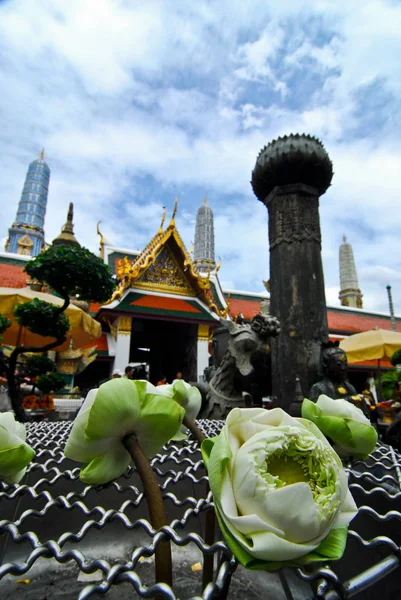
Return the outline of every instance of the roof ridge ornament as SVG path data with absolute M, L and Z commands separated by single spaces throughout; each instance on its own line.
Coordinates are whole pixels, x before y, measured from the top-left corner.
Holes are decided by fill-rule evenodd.
M 97 222 L 97 227 L 96 225 L 97 231 L 97 233 L 100 237 L 100 246 L 99 248 L 100 256 L 103 260 L 104 258 L 104 249 L 105 241 L 104 237 L 99 228 L 99 226 L 101 222 L 101 220 Z
M 175 216 L 177 212 L 178 206 L 178 198 L 176 195 L 175 200 L 173 212 L 169 226 L 169 228 L 175 228 Z
M 165 220 L 166 214 L 166 208 L 167 207 L 163 206 L 163 210 L 162 217 L 160 225 L 158 232 L 158 234 L 162 234 L 163 232 L 163 228 Z

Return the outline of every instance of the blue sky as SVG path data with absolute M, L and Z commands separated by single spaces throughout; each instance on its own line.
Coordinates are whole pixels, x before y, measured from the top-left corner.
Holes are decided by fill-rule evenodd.
M 224 260 L 219 274 L 224 287 L 263 291 L 262 280 L 268 278 L 267 210 L 254 197 L 248 181 L 260 148 L 279 135 L 306 132 L 320 137 L 334 162 L 333 185 L 320 201 L 327 303 L 337 305 L 339 288 L 338 251 L 344 233 L 353 246 L 365 309 L 387 311 L 386 283 L 392 284 L 396 312 L 401 313 L 400 203 L 401 173 L 400 109 L 401 83 L 401 3 L 389 0 L 332 0 L 266 2 L 230 0 L 189 2 L 182 0 L 137 2 L 124 0 L 4 0 L 0 4 L 0 150 L 2 157 L 0 243 L 4 242 L 14 217 L 29 162 L 44 148 L 52 171 L 46 223 L 46 239 L 53 240 L 63 223 L 69 201 L 74 201 L 77 239 L 92 250 L 97 250 L 96 222 L 101 219 L 105 237 L 111 244 L 141 249 L 157 231 L 164 204 L 171 213 L 175 196 L 179 197 L 178 229 L 189 247 L 193 239 L 196 211 L 206 193 L 215 215 L 216 254 Z

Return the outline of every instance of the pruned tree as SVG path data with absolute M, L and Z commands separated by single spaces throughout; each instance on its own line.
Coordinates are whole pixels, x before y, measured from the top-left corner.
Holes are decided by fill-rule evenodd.
M 0 368 L 6 373 L 10 400 L 17 419 L 21 421 L 25 421 L 25 413 L 21 405 L 20 382 L 16 372 L 20 355 L 30 353 L 43 353 L 58 347 L 64 343 L 70 326 L 69 319 L 64 313 L 70 303 L 70 298 L 77 297 L 85 301 L 106 302 L 111 296 L 116 286 L 110 269 L 102 260 L 87 249 L 77 245 L 54 245 L 27 264 L 25 270 L 30 277 L 48 286 L 63 300 L 63 304 L 58 306 L 36 299 L 18 306 L 14 309 L 14 317 L 17 323 L 31 332 L 46 337 L 55 338 L 52 342 L 39 346 L 23 346 L 18 342 L 8 358 L 3 353 L 0 359 Z M 36 375 L 44 377 L 52 370 L 47 363 L 47 369 L 43 373 L 44 364 L 34 363 L 28 359 L 27 365 L 42 371 Z M 0 314 L 0 335 L 11 326 L 11 320 Z M 56 386 L 56 380 L 51 376 L 47 386 L 45 380 L 41 380 L 46 389 L 52 390 L 51 383 Z

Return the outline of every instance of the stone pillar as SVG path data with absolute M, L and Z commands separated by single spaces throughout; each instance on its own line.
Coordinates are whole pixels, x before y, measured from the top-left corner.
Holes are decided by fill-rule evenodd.
M 200 381 L 202 380 L 204 369 L 209 366 L 209 354 L 208 350 L 209 334 L 209 326 L 204 324 L 199 324 L 198 327 L 197 355 L 197 380 Z
M 273 395 L 277 398 L 276 405 L 294 414 L 299 411 L 300 406 L 294 405 L 296 390 L 301 386 L 303 394 L 307 395 L 313 383 L 319 379 L 320 352 L 322 342 L 327 341 L 328 333 L 323 271 L 321 256 L 321 237 L 319 215 L 319 197 L 329 186 L 332 175 L 332 164 L 321 143 L 310 136 L 296 136 L 283 137 L 271 143 L 261 151 L 252 175 L 252 184 L 256 195 L 267 206 L 269 215 L 270 273 L 270 314 L 278 318 L 282 327 L 279 337 L 271 340 L 272 360 L 272 381 Z M 297 376 L 300 381 L 296 389 Z
M 124 372 L 125 367 L 129 364 L 130 356 L 131 331 L 132 323 L 132 317 L 120 317 L 118 321 L 117 329 L 116 350 L 114 364 L 114 369 L 119 369 Z

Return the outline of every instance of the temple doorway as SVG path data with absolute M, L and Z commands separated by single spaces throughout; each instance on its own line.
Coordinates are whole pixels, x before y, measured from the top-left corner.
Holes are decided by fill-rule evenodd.
M 177 371 L 181 371 L 186 381 L 195 382 L 197 378 L 197 334 L 198 328 L 197 324 L 151 319 L 133 319 L 132 323 L 130 357 L 130 363 L 140 363 L 147 364 L 149 368 L 149 381 L 155 385 L 164 375 L 169 383 L 175 379 Z

